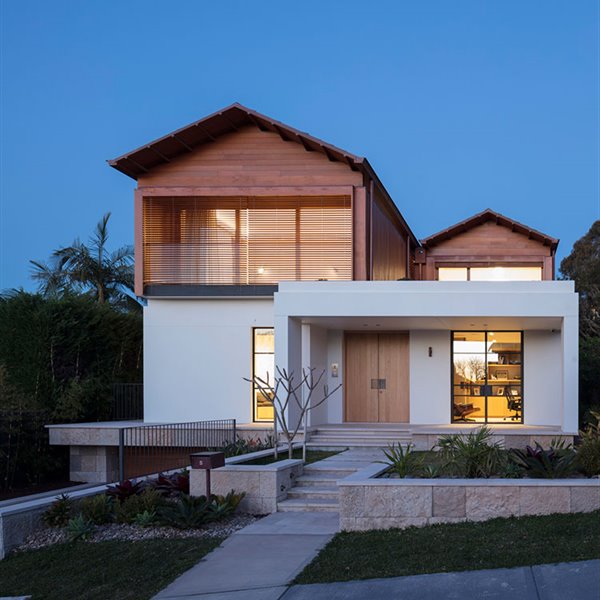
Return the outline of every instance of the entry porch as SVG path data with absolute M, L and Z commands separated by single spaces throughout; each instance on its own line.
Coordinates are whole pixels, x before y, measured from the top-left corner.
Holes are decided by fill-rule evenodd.
M 436 281 L 356 282 L 283 282 L 275 296 L 275 364 L 297 374 L 309 367 L 326 372 L 322 383 L 331 389 L 343 385 L 326 403 L 310 411 L 309 426 L 314 429 L 344 425 L 348 434 L 365 424 L 378 425 L 383 432 L 393 424 L 399 432 L 421 428 L 421 436 L 469 429 L 486 423 L 504 431 L 503 435 L 529 436 L 528 432 L 573 435 L 577 430 L 577 298 L 571 282 L 442 282 Z

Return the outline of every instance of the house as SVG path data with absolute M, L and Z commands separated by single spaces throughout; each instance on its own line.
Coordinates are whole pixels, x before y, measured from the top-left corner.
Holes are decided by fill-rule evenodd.
M 568 434 L 577 430 L 577 368 L 578 304 L 572 281 L 555 281 L 555 256 L 558 240 L 489 209 L 422 240 L 417 239 L 368 161 L 235 103 L 229 107 L 108 162 L 111 166 L 137 181 L 135 193 L 135 270 L 137 295 L 144 298 L 145 418 L 150 421 L 184 421 L 235 417 L 240 423 L 271 422 L 273 410 L 243 378 L 272 373 L 275 364 L 297 373 L 309 366 L 325 370 L 328 386 L 344 385 L 327 403 L 311 412 L 311 425 L 354 423 L 396 423 L 438 426 L 469 422 L 508 426 L 546 426 Z
M 574 435 L 578 424 L 578 302 L 572 281 L 555 281 L 555 256 L 558 240 L 489 209 L 426 238 L 417 239 L 368 161 L 238 104 L 233 105 L 108 162 L 111 166 L 135 180 L 135 290 L 144 300 L 144 422 L 167 423 L 231 418 L 255 432 L 270 430 L 274 410 L 245 378 L 273 374 L 275 365 L 299 375 L 307 366 L 326 372 L 322 382 L 331 388 L 343 384 L 327 402 L 309 413 L 314 442 L 326 445 L 412 440 L 428 448 L 439 434 L 486 423 L 517 445 L 530 442 L 533 436 Z M 51 443 L 90 445 L 104 445 L 107 428 L 95 436 L 53 426 Z M 108 461 L 107 454 L 92 454 L 88 461 Z M 89 481 L 94 476 L 89 471 L 76 476 Z M 292 404 L 289 418 L 298 416 Z

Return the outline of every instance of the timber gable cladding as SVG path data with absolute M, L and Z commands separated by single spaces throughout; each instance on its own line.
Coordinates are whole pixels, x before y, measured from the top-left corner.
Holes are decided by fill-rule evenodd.
M 135 289 L 137 295 L 270 295 L 280 280 L 367 280 L 436 279 L 439 266 L 540 265 L 543 279 L 554 279 L 554 257 L 557 241 L 489 209 L 419 243 L 367 160 L 236 104 L 108 162 L 112 166 L 139 181 L 135 194 Z
M 418 243 L 366 160 L 348 153 L 244 108 L 252 119 L 252 123 L 238 123 L 236 127 L 173 157 L 163 155 L 166 146 L 160 146 L 164 160 L 157 163 L 148 149 L 166 143 L 164 138 L 109 163 L 139 181 L 136 193 L 136 292 L 139 296 L 168 294 L 178 286 L 186 295 L 205 294 L 210 286 L 240 286 L 254 286 L 258 289 L 282 280 L 346 279 L 367 280 L 389 272 L 395 278 L 406 277 L 406 267 L 395 277 L 397 259 L 393 249 L 380 253 L 370 228 L 376 224 L 384 228 L 380 209 L 372 209 L 376 190 L 379 205 L 384 204 L 388 236 L 403 240 L 401 264 L 407 264 L 405 247 Z M 230 118 L 240 114 L 241 108 L 235 105 L 222 112 Z M 174 133 L 181 138 L 192 126 Z M 393 263 L 391 268 L 386 267 L 386 261 Z

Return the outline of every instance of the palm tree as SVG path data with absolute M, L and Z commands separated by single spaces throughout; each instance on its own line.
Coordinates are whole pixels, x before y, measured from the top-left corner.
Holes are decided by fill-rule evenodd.
M 123 307 L 131 307 L 139 304 L 135 301 L 134 290 L 133 247 L 126 245 L 110 253 L 107 248 L 108 232 L 108 222 L 112 213 L 108 211 L 98 223 L 87 245 L 76 239 L 71 246 L 59 249 L 53 252 L 49 262 L 30 261 L 34 268 L 32 278 L 39 282 L 39 291 L 46 296 L 60 295 L 71 292 L 92 294 L 101 305 L 107 302 Z

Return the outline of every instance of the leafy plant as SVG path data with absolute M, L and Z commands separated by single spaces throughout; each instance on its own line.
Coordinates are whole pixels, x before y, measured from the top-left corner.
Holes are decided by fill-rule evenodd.
M 237 508 L 242 500 L 246 496 L 245 492 L 236 493 L 233 489 L 229 493 L 224 496 L 221 495 L 213 496 L 213 504 L 224 507 L 226 508 L 224 510 L 226 515 L 233 513 Z M 223 512 L 221 510 L 221 515 Z
M 116 518 L 118 522 L 125 523 L 133 523 L 138 515 L 145 512 L 156 513 L 169 502 L 163 498 L 160 493 L 155 490 L 149 488 L 144 490 L 141 494 L 133 495 L 117 505 L 116 510 Z
M 580 444 L 577 449 L 578 461 L 580 468 L 585 475 L 591 477 L 600 475 L 600 412 L 590 411 L 589 420 L 586 430 L 580 431 Z
M 406 477 L 414 472 L 418 461 L 412 451 L 413 445 L 409 443 L 405 448 L 400 442 L 396 444 L 388 444 L 388 450 L 382 450 L 387 459 L 386 461 L 377 461 L 390 466 L 391 470 L 401 478 L 405 478 Z
M 440 478 L 442 469 L 437 465 L 428 464 L 422 466 L 420 472 L 421 477 L 426 478 Z
M 95 526 L 93 522 L 84 518 L 80 513 L 79 515 L 69 520 L 67 526 L 67 535 L 71 541 L 84 540 L 88 539 L 95 532 Z
M 221 451 L 224 451 L 226 457 L 231 457 L 273 448 L 274 446 L 274 437 L 270 435 L 263 440 L 261 438 L 239 439 L 233 442 L 228 442 L 221 447 Z
M 452 434 L 440 436 L 436 446 L 439 450 L 443 463 L 443 467 L 459 477 L 470 478 L 488 478 L 497 473 L 502 468 L 504 460 L 501 443 L 492 442 L 493 432 L 485 426 L 467 434 Z
M 143 527 L 147 527 L 153 524 L 157 521 L 157 515 L 155 511 L 149 511 L 145 510 L 145 511 L 136 515 L 133 521 L 134 524 Z
M 134 483 L 130 480 L 126 480 L 113 486 L 109 486 L 106 493 L 116 499 L 121 503 L 133 496 L 140 494 L 144 491 L 144 485 L 142 481 Z
M 81 506 L 81 514 L 85 519 L 90 521 L 97 525 L 113 522 L 115 514 L 114 500 L 113 497 L 103 494 L 94 496 L 88 497 L 83 500 Z
M 151 484 L 154 489 L 165 497 L 177 497 L 181 494 L 189 494 L 190 487 L 189 478 L 189 471 L 183 469 L 183 471 L 169 475 L 160 474 Z
M 167 525 L 183 529 L 190 528 L 198 528 L 209 520 L 208 518 L 209 508 L 211 501 L 204 496 L 194 497 L 183 493 L 177 500 L 162 507 L 159 511 L 159 516 L 162 522 Z
M 179 528 L 196 528 L 210 522 L 217 521 L 234 512 L 246 493 L 236 493 L 232 490 L 226 496 L 217 496 L 213 495 L 210 499 L 205 496 L 193 497 L 183 493 L 176 502 L 170 502 L 159 509 L 159 517 L 164 524 Z
M 42 519 L 47 526 L 54 527 L 64 527 L 69 521 L 73 512 L 74 504 L 71 498 L 66 494 L 61 494 L 48 508 L 42 515 Z
M 573 475 L 576 470 L 577 464 L 576 465 L 577 454 L 571 449 L 570 445 L 566 446 L 564 440 L 559 441 L 553 440 L 550 445 L 550 449 L 545 449 L 537 442 L 535 442 L 535 449 L 528 445 L 525 450 L 515 449 L 511 450 L 510 455 L 511 460 L 524 470 L 527 475 L 532 478 L 543 478 L 548 479 L 565 478 Z

